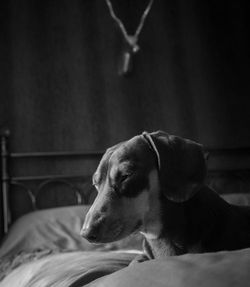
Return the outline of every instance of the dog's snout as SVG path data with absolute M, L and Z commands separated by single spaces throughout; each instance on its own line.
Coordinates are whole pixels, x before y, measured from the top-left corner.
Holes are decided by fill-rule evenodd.
M 97 235 L 97 231 L 96 229 L 84 228 L 83 228 L 80 233 L 81 236 L 91 242 L 93 242 L 97 241 L 98 237 Z
M 101 229 L 105 222 L 105 216 L 101 213 L 96 213 L 93 215 L 91 214 L 87 216 L 84 223 L 82 228 L 80 232 L 80 235 L 86 239 L 91 242 L 96 242 L 98 241 L 101 234 Z

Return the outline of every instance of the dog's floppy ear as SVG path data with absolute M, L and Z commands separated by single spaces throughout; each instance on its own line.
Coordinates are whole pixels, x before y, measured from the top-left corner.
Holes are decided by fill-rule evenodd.
M 190 140 L 171 135 L 161 131 L 158 131 L 150 134 L 159 154 L 161 166 L 159 171 L 161 188 L 164 195 L 169 199 L 176 202 L 183 202 L 191 198 L 200 188 L 204 182 L 207 170 L 206 165 L 205 153 L 204 153 L 202 145 Z

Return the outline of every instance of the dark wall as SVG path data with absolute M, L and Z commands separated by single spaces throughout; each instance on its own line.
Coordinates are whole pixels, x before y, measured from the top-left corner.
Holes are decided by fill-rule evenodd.
M 249 125 L 249 47 L 247 43 L 249 31 L 249 12 L 243 1 L 215 1 L 183 0 L 175 1 L 155 0 L 140 37 L 139 43 L 141 48 L 135 59 L 133 73 L 127 78 L 118 75 L 118 65 L 124 45 L 123 39 L 119 30 L 110 16 L 105 1 L 93 0 L 70 1 L 64 0 L 42 1 L 22 0 L 24 1 L 10 0 L 2 6 L 1 18 L 3 30 L 0 37 L 0 65 L 1 86 L 0 127 L 8 126 L 12 133 L 12 148 L 17 151 L 101 149 L 146 130 L 162 129 L 171 133 L 195 139 L 210 147 L 229 147 L 250 146 Z M 130 32 L 134 31 L 142 11 L 147 3 L 147 0 L 112 0 L 115 9 Z

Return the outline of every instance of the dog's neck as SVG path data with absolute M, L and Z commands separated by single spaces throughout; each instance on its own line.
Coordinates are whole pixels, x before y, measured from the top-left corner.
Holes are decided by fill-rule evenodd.
M 209 235 L 209 241 L 211 241 L 211 236 L 216 236 L 212 230 L 222 224 L 224 216 L 224 211 L 226 211 L 228 204 L 223 200 L 213 191 L 204 185 L 203 188 L 191 199 L 182 203 L 174 203 L 162 197 L 160 200 L 161 204 L 161 231 L 154 234 L 155 235 L 145 232 L 144 235 L 147 241 L 147 244 L 145 244 L 146 250 L 150 257 L 156 258 L 168 255 L 178 255 L 186 253 L 194 253 L 208 251 L 209 247 L 205 245 Z M 152 225 L 150 230 L 154 230 Z

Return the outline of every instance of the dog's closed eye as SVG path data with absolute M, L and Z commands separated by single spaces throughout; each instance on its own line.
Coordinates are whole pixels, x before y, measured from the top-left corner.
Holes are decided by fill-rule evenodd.
M 123 179 L 120 183 L 118 190 L 119 194 L 123 195 L 127 197 L 134 197 L 138 195 L 142 190 L 146 188 L 148 182 L 146 177 L 135 172 L 135 173 L 129 175 L 125 177 L 123 177 Z
M 112 183 L 114 183 L 118 184 L 118 185 L 129 178 L 129 177 L 133 175 L 134 171 L 134 168 L 130 165 L 124 163 L 116 167 L 112 167 L 109 174 L 109 179 L 112 185 Z
M 118 194 L 122 194 L 125 188 L 126 181 L 127 181 L 131 178 L 132 174 L 133 173 L 118 173 L 115 180 L 110 179 L 111 184 L 110 185 L 113 190 L 114 191 Z
M 134 174 L 131 172 L 127 172 L 129 173 L 125 173 L 120 175 L 120 180 L 119 178 L 120 183 L 124 182 L 126 180 Z

